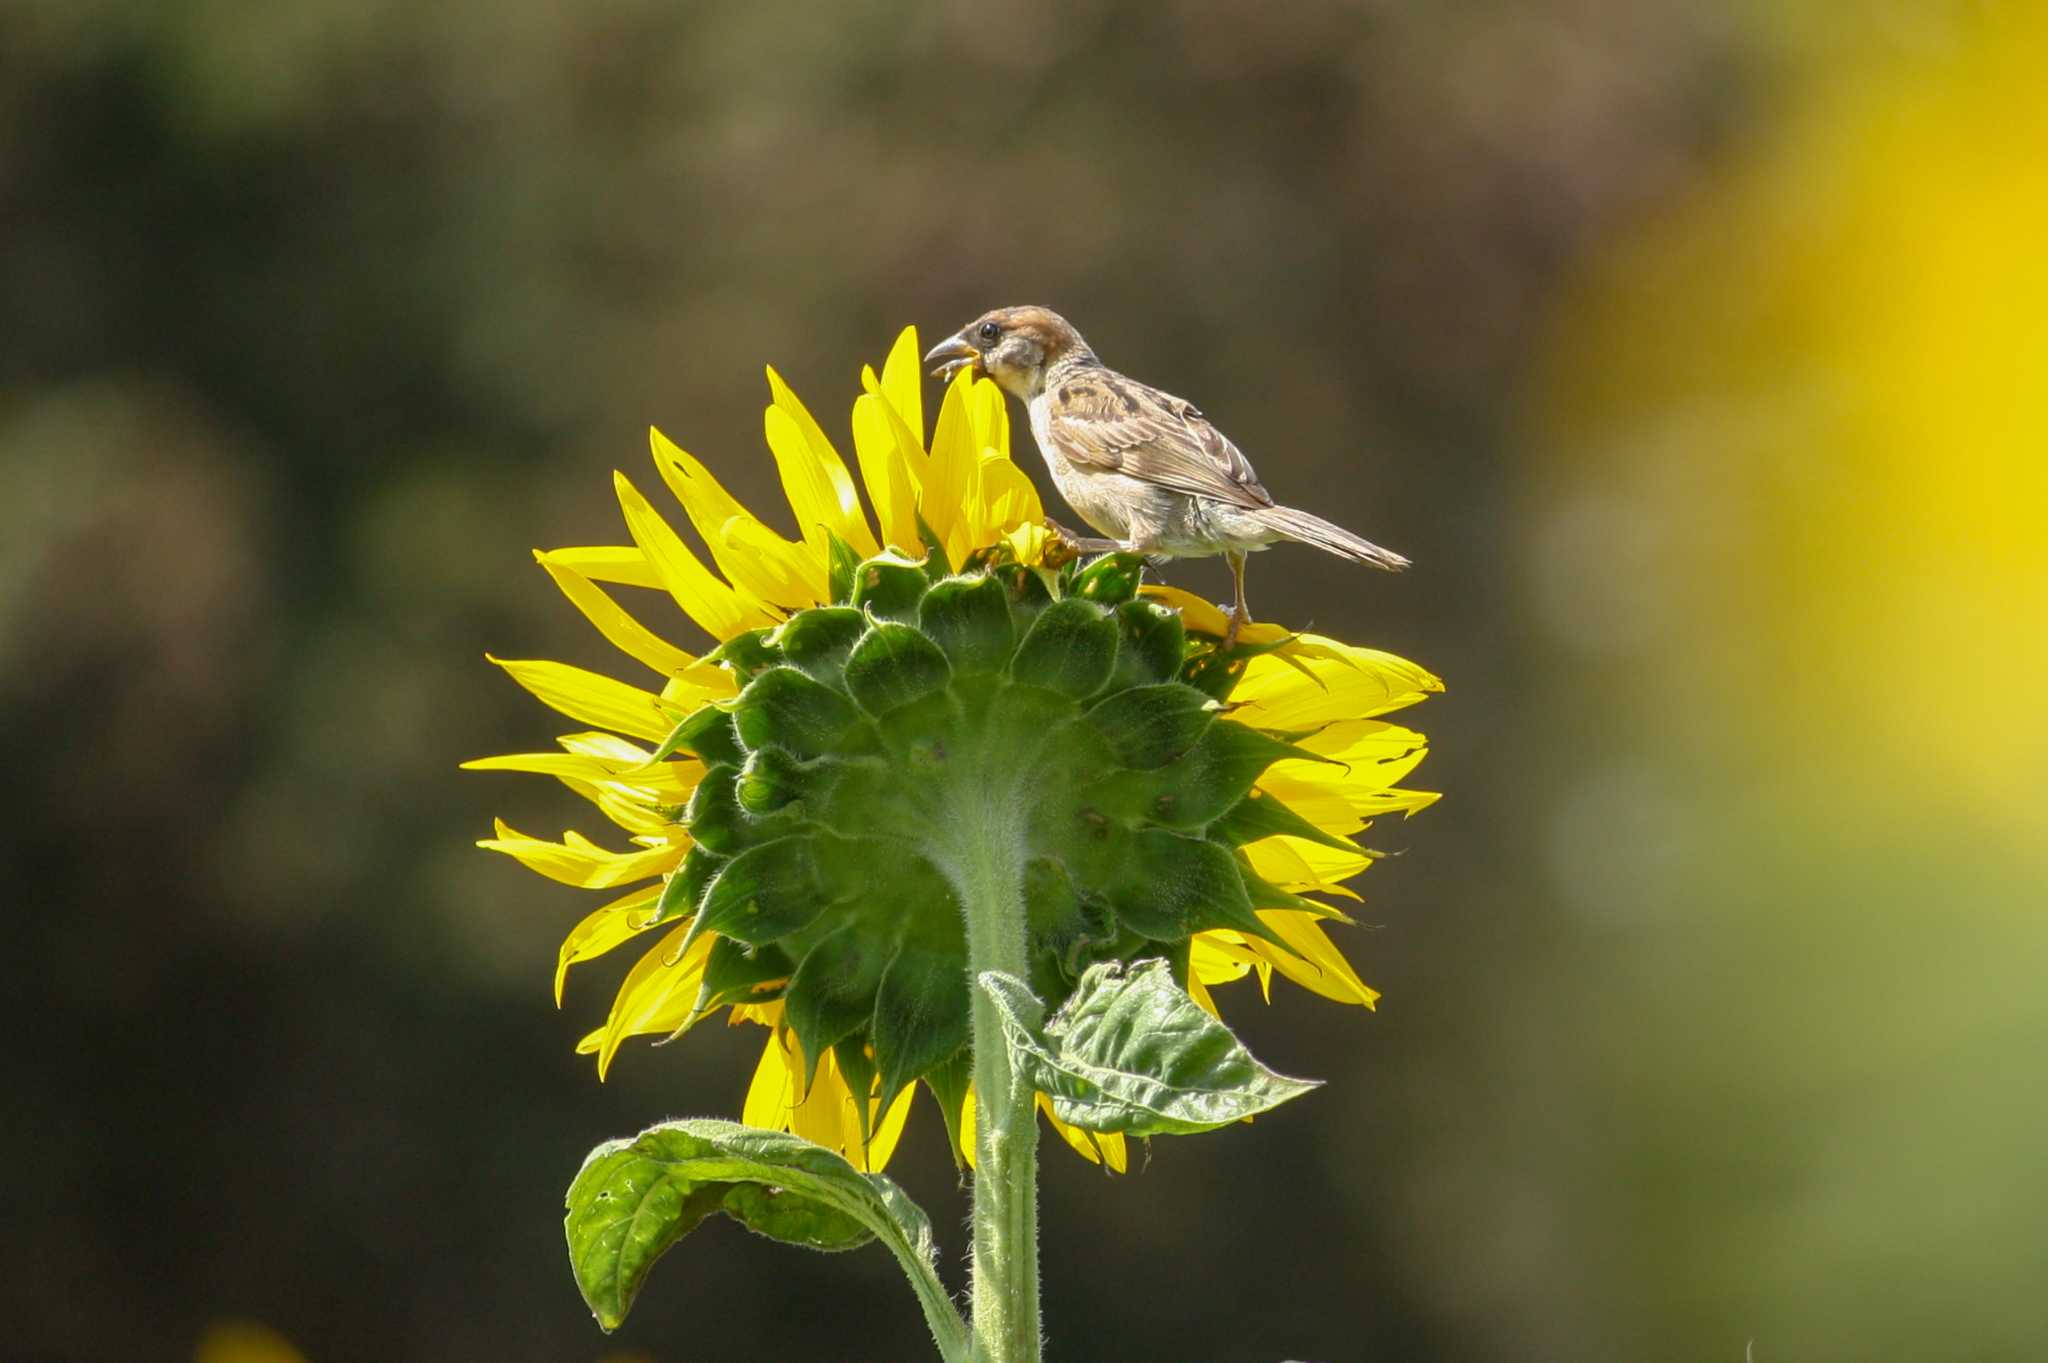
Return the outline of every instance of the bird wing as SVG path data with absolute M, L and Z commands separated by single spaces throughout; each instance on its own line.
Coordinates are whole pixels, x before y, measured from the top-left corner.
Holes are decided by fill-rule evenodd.
M 1105 369 L 1069 376 L 1050 396 L 1050 433 L 1061 454 L 1077 465 L 1119 473 L 1162 487 L 1247 508 L 1261 508 L 1275 505 L 1243 453 L 1190 403 Z

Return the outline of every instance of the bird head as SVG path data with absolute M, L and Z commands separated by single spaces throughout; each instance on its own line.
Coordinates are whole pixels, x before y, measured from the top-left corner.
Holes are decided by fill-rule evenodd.
M 1018 306 L 989 311 L 931 349 L 925 358 L 936 378 L 949 379 L 962 368 L 971 367 L 1026 402 L 1043 390 L 1047 370 L 1065 359 L 1093 356 L 1080 334 L 1058 314 L 1040 306 Z

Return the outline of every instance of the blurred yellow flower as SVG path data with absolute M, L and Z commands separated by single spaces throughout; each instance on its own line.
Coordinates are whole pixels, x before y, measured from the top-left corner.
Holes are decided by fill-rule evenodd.
M 1546 444 L 1560 452 L 1553 489 L 1601 539 L 1578 552 L 1558 608 L 1611 619 L 1595 602 L 1651 584 L 1631 616 L 1657 678 L 1631 674 L 1631 691 L 1671 697 L 1670 713 L 1697 717 L 1702 746 L 1726 744 L 1725 716 L 1740 709 L 1754 729 L 1744 748 L 1805 751 L 1854 790 L 1968 800 L 1983 818 L 2038 839 L 2038 771 L 2048 754 L 2048 533 L 2048 248 L 2048 83 L 2040 78 L 2048 11 L 2027 5 L 1976 16 L 1972 41 L 1827 74 L 1814 96 L 1738 171 L 1619 254 L 1566 313 L 1538 415 Z

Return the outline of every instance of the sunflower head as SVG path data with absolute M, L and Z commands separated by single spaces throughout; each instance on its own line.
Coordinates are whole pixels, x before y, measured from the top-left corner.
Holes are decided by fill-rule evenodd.
M 1226 649 L 1222 613 L 1197 597 L 1141 584 L 1142 562 L 1117 554 L 1083 565 L 1062 554 L 1009 450 L 1001 394 L 964 374 L 949 388 L 927 453 L 909 331 L 854 408 L 854 439 L 881 533 L 867 523 L 842 460 L 778 379 L 766 429 L 801 530 L 788 540 L 744 511 L 697 462 L 657 437 L 656 462 L 724 576 L 715 577 L 622 476 L 619 489 L 634 546 L 543 553 L 541 562 L 606 636 L 664 677 L 658 694 L 548 663 L 505 665 L 555 707 L 615 731 L 563 740 L 567 751 L 482 762 L 556 774 L 636 836 L 638 851 L 612 854 L 573 837 L 555 845 L 502 830 L 485 844 L 584 885 L 651 882 L 587 918 L 564 946 L 562 967 L 666 924 L 589 1045 L 606 1065 L 625 1035 L 685 1029 L 722 1008 L 775 1028 L 762 1071 L 783 1102 L 749 1100 L 748 1119 L 798 1128 L 821 1075 L 844 1097 L 841 1148 L 901 1124 L 902 1097 L 921 1079 L 937 1096 L 958 1144 L 968 1100 L 969 966 L 963 916 L 970 887 L 1000 884 L 1025 925 L 1028 986 L 1055 1009 L 1093 966 L 1163 957 L 1178 983 L 1213 1013 L 1209 984 L 1276 971 L 1336 1000 L 1370 1005 L 1374 998 L 1323 935 L 1319 920 L 1345 917 L 1321 899 L 1370 861 L 1353 837 L 1374 813 L 1415 811 L 1435 797 L 1394 787 L 1423 755 L 1421 736 L 1375 718 L 1439 687 L 1427 672 L 1392 656 L 1257 624 Z M 701 658 L 665 643 L 594 585 L 597 579 L 666 590 L 717 642 Z M 1109 1152 L 1066 1132 L 1092 1158 Z

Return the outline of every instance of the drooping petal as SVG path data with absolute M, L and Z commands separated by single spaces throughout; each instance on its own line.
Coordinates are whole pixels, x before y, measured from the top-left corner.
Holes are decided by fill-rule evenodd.
M 878 1097 L 870 1100 L 871 1135 L 865 1146 L 853 1146 L 847 1156 L 856 1166 L 867 1172 L 880 1172 L 885 1168 L 901 1138 L 916 1091 L 915 1084 L 903 1089 L 878 1120 L 873 1113 L 880 1106 Z M 858 1141 L 858 1123 L 857 1118 L 850 1138 Z
M 1293 731 L 1313 728 L 1336 721 L 1367 718 L 1411 705 L 1442 689 L 1442 682 L 1423 668 L 1391 654 L 1350 646 L 1316 635 L 1300 635 L 1293 646 L 1251 659 L 1230 697 L 1233 717 L 1256 727 Z
M 1232 950 L 1225 937 L 1243 941 L 1237 934 L 1227 934 L 1211 931 L 1196 934 L 1190 941 L 1190 978 L 1206 985 L 1232 982 L 1243 977 L 1251 968 L 1249 956 L 1241 946 Z
M 615 473 L 615 488 L 632 537 L 646 555 L 679 607 L 706 632 L 721 642 L 749 629 L 771 625 L 780 620 L 781 614 L 751 593 L 731 587 L 711 573 L 622 473 Z
M 793 543 L 776 533 L 731 495 L 700 461 L 679 448 L 658 430 L 650 427 L 650 443 L 656 467 L 729 582 L 774 605 L 795 610 L 824 600 L 829 564 L 807 544 Z
M 559 843 L 520 834 L 501 820 L 496 820 L 496 837 L 478 841 L 478 847 L 510 855 L 528 868 L 557 881 L 584 888 L 612 888 L 664 873 L 678 865 L 687 849 L 686 845 L 665 843 L 628 853 L 613 853 L 570 830 Z
M 1243 850 L 1257 875 L 1284 890 L 1299 894 L 1314 893 L 1335 894 L 1354 899 L 1360 897 L 1341 883 L 1364 871 L 1371 864 L 1372 854 L 1327 847 L 1298 838 L 1277 835 L 1249 845 Z
M 1068 1124 L 1057 1117 L 1046 1094 L 1036 1094 L 1037 1108 L 1047 1119 L 1064 1141 L 1074 1150 L 1092 1163 L 1103 1164 L 1116 1173 L 1127 1173 L 1128 1163 L 1126 1139 L 1121 1132 L 1099 1133 Z
M 572 604 L 616 647 L 657 672 L 669 676 L 680 675 L 696 665 L 697 657 L 666 642 L 632 617 L 582 573 L 540 550 L 534 555 Z
M 505 660 L 486 654 L 488 660 L 503 668 L 513 679 L 547 705 L 572 718 L 637 737 L 660 741 L 672 730 L 679 716 L 670 713 L 653 693 L 599 674 L 558 662 L 543 660 Z
M 597 1048 L 599 1077 L 604 1079 L 621 1043 L 630 1036 L 672 1032 L 685 1021 L 693 1007 L 715 934 L 702 933 L 684 949 L 687 923 L 671 930 L 635 964 L 622 983 Z
M 1363 983 L 1345 958 L 1332 944 L 1313 915 L 1299 910 L 1261 910 L 1258 917 L 1301 956 L 1295 956 L 1259 939 L 1248 939 L 1249 948 L 1265 958 L 1278 973 L 1322 996 L 1341 1002 L 1373 1008 L 1381 994 Z
M 771 366 L 766 370 L 773 400 L 764 417 L 764 430 L 801 532 L 817 553 L 824 553 L 825 532 L 836 533 L 863 558 L 874 556 L 879 548 L 868 525 L 851 478 L 843 462 L 817 422 Z
M 1291 758 L 1274 763 L 1257 781 L 1260 789 L 1284 802 L 1289 809 L 1327 832 L 1343 836 L 1356 832 L 1370 817 L 1393 812 L 1413 812 L 1435 801 L 1434 793 L 1394 790 L 1392 784 L 1411 773 L 1427 753 L 1426 738 L 1414 730 L 1377 720 L 1343 720 L 1296 739 L 1296 746 L 1330 760 L 1321 761 Z
M 561 944 L 553 986 L 556 1005 L 561 1007 L 566 976 L 571 965 L 603 955 L 648 927 L 663 887 L 656 883 L 630 892 L 594 911 L 576 925 Z

